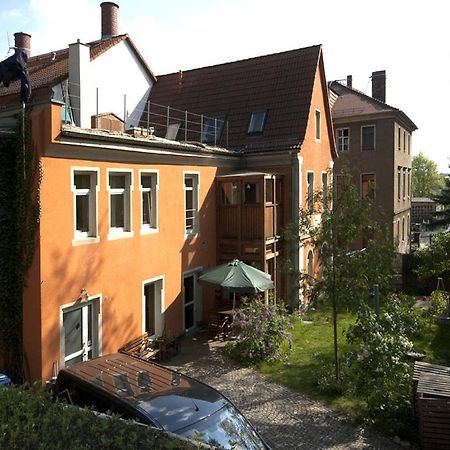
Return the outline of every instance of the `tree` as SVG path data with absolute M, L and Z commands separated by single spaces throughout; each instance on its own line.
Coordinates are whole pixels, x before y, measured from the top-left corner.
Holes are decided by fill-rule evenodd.
M 334 193 L 333 208 L 321 207 L 322 192 L 315 194 L 315 205 L 313 211 L 300 210 L 300 224 L 293 224 L 287 234 L 289 240 L 304 236 L 319 254 L 321 262 L 321 276 L 313 281 L 308 274 L 299 274 L 300 287 L 304 288 L 311 299 L 318 299 L 332 305 L 333 317 L 335 368 L 335 376 L 339 379 L 339 368 L 337 322 L 338 310 L 345 308 L 354 308 L 362 302 L 367 302 L 373 284 L 378 284 L 382 291 L 388 287 L 391 281 L 394 252 L 392 241 L 385 226 L 380 225 L 374 218 L 374 211 L 370 195 L 362 198 L 353 183 L 347 182 L 335 187 L 341 192 Z M 321 223 L 313 227 L 314 217 L 321 213 Z M 349 175 L 343 174 L 344 179 L 349 180 Z
M 420 151 L 419 155 L 413 157 L 412 162 L 412 193 L 413 197 L 423 197 L 430 198 L 434 192 L 442 188 L 444 184 L 443 178 L 439 173 L 435 162 L 425 156 Z
M 436 212 L 431 224 L 432 227 L 440 227 L 442 226 L 446 227 L 450 226 L 450 174 L 445 179 L 445 185 L 442 189 L 439 194 L 432 196 L 432 199 L 441 206 L 442 209 Z
M 416 252 L 415 257 L 418 265 L 417 272 L 418 276 L 423 279 L 433 277 L 437 278 L 440 277 L 444 280 L 445 288 L 450 290 L 450 232 L 444 232 L 433 237 L 430 246 Z

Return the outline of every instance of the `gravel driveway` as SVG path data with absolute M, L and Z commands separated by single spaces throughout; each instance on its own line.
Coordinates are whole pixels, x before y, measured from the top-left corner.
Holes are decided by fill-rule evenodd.
M 356 428 L 343 416 L 332 411 L 320 402 L 315 401 L 272 381 L 267 377 L 248 368 L 239 368 L 222 356 L 223 342 L 206 340 L 206 333 L 201 333 L 193 337 L 187 337 L 182 341 L 181 352 L 164 365 L 190 375 L 213 386 L 230 398 L 256 427 L 274 450 L 285 449 L 403 449 L 407 443 L 401 445 L 362 428 Z

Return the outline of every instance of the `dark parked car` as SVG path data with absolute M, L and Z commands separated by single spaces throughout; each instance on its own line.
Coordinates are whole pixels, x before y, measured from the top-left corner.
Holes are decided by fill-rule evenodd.
M 131 419 L 192 439 L 200 434 L 203 442 L 221 448 L 253 450 L 259 449 L 270 450 L 268 446 L 248 421 L 230 401 L 215 389 L 199 381 L 154 363 L 148 362 L 121 353 L 117 353 L 82 362 L 61 370 L 58 375 L 55 386 L 55 393 L 59 396 L 66 396 L 69 401 L 80 406 L 89 406 L 98 411 L 118 413 L 124 418 Z
M 0 387 L 6 387 L 11 385 L 11 381 L 9 377 L 6 375 L 0 373 Z

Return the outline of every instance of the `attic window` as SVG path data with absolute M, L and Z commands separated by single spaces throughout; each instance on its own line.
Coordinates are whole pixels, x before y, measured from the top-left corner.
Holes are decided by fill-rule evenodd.
M 205 117 L 203 120 L 201 140 L 202 143 L 212 144 L 216 144 L 220 139 L 223 129 L 225 120 L 224 116 L 219 116 L 217 117 Z
M 250 121 L 247 133 L 249 134 L 256 133 L 262 133 L 265 125 L 266 117 L 266 111 L 261 111 L 257 112 L 253 112 Z

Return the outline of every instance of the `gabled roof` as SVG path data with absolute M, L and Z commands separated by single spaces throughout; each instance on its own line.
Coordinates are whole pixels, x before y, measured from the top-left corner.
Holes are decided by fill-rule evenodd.
M 32 96 L 31 101 L 38 96 L 37 92 L 42 89 L 46 92 L 60 82 L 68 78 L 69 72 L 69 48 L 58 50 L 35 56 L 29 58 L 27 64 L 28 71 L 30 76 L 32 89 Z M 156 78 L 146 63 L 144 59 L 127 33 L 109 38 L 94 41 L 87 44 L 90 48 L 90 57 L 91 61 L 95 59 L 120 42 L 126 41 L 135 55 L 142 65 L 149 76 L 155 80 Z M 18 102 L 17 96 L 20 91 L 20 81 L 14 81 L 7 89 L 1 83 L 0 88 L 0 106 Z
M 305 136 L 315 76 L 321 55 L 321 45 L 310 47 L 191 70 L 159 76 L 157 82 L 152 88 L 149 99 L 151 103 L 150 112 L 151 120 L 163 112 L 158 105 L 165 105 L 181 110 L 213 117 L 224 117 L 228 124 L 223 130 L 219 144 L 228 148 L 245 151 L 284 150 L 291 148 L 299 148 Z M 251 135 L 247 133 L 252 112 L 268 111 L 263 133 Z M 151 123 L 157 133 L 164 135 L 165 130 L 161 120 L 161 125 Z M 144 110 L 141 122 L 145 127 L 148 112 Z M 192 140 L 199 140 L 198 134 Z
M 335 93 L 337 97 L 332 105 L 332 113 L 333 119 L 342 119 L 360 116 L 370 115 L 389 112 L 397 115 L 401 117 L 406 125 L 413 131 L 418 128 L 405 113 L 397 108 L 391 106 L 379 100 L 369 96 L 358 90 L 347 86 L 338 81 L 334 81 L 329 83 L 330 90 Z

